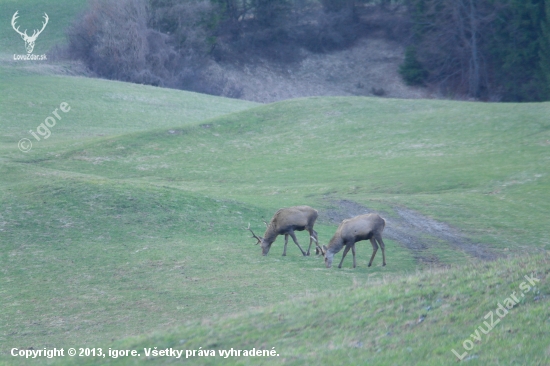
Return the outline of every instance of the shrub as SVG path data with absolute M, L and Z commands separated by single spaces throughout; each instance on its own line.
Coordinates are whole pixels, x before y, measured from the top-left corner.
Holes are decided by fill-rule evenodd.
M 414 47 L 409 46 L 406 50 L 404 63 L 399 66 L 399 72 L 403 79 L 407 85 L 423 85 L 425 81 L 428 76 L 428 72 L 420 62 L 417 58 L 416 51 Z

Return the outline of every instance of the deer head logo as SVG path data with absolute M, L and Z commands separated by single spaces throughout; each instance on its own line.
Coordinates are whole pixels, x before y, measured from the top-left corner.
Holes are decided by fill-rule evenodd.
M 13 28 L 22 38 L 25 42 L 25 47 L 28 54 L 32 53 L 34 48 L 36 39 L 41 33 L 47 25 L 49 19 L 47 14 L 44 15 L 45 22 L 42 23 L 43 25 L 41 30 L 34 30 L 32 36 L 28 36 L 26 32 L 27 30 L 23 32 L 19 31 L 19 25 L 16 29 L 16 21 L 18 17 L 18 11 L 16 11 L 12 18 L 11 24 Z

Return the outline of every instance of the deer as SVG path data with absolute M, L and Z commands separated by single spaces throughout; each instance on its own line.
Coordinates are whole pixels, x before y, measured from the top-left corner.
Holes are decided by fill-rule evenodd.
M 247 229 L 250 230 L 253 236 L 257 241 L 256 245 L 261 243 L 262 253 L 263 257 L 267 255 L 273 242 L 275 241 L 278 235 L 285 235 L 285 242 L 282 256 L 286 256 L 288 237 L 290 236 L 301 251 L 303 256 L 309 256 L 312 243 L 314 240 L 318 249 L 318 238 L 317 233 L 313 228 L 315 222 L 318 216 L 318 211 L 308 206 L 295 206 L 293 207 L 279 209 L 274 215 L 269 224 L 264 221 L 267 228 L 263 237 L 258 237 L 250 228 L 250 223 Z M 310 235 L 310 241 L 308 249 L 306 254 L 299 244 L 295 235 L 295 231 L 302 231 L 307 230 Z
M 23 32 L 19 31 L 19 25 L 16 29 L 16 21 L 18 18 L 18 10 L 13 15 L 11 23 L 12 27 L 22 38 L 25 42 L 25 47 L 28 54 L 32 53 L 35 45 L 35 42 L 37 38 L 45 28 L 48 23 L 49 19 L 48 15 L 45 12 L 43 17 L 45 21 L 41 23 L 44 24 L 43 25 L 41 30 L 34 29 L 32 36 L 28 36 L 26 32 L 27 30 Z
M 322 245 L 321 252 L 325 259 L 325 264 L 327 268 L 331 268 L 334 255 L 337 253 L 345 246 L 342 258 L 338 268 L 341 268 L 345 257 L 349 250 L 352 249 L 353 259 L 353 268 L 356 268 L 355 247 L 355 243 L 364 240 L 370 240 L 373 248 L 373 252 L 368 267 L 371 266 L 379 245 L 381 249 L 383 257 L 383 266 L 386 266 L 385 249 L 385 245 L 382 239 L 382 233 L 385 227 L 385 220 L 377 214 L 372 213 L 370 214 L 360 215 L 350 219 L 343 220 L 337 229 L 328 246 Z

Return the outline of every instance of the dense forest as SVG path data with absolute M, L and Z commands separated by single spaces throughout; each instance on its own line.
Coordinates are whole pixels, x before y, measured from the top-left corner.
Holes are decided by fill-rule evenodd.
M 407 48 L 399 71 L 406 84 L 437 88 L 443 95 L 493 101 L 541 101 L 550 99 L 550 0 L 536 0 L 270 0 L 92 0 L 87 10 L 68 30 L 69 43 L 66 49 L 58 50 L 59 55 L 83 61 L 90 70 L 100 77 L 196 91 L 212 94 L 239 97 L 239 90 L 219 76 L 209 75 L 205 66 L 212 62 L 242 65 L 264 61 L 282 65 L 300 61 L 302 50 L 318 53 L 327 53 L 351 47 L 361 38 L 377 34 L 402 44 Z

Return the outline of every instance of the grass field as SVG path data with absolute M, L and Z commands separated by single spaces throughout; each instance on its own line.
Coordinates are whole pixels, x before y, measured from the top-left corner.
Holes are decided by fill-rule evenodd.
M 463 360 L 472 365 L 550 365 L 549 274 L 550 104 L 495 104 L 429 100 L 397 100 L 377 98 L 306 98 L 266 105 L 159 88 L 103 80 L 39 74 L 19 64 L 1 63 L 0 68 L 0 328 L 0 364 L 81 363 L 178 363 L 171 357 L 146 357 L 142 348 L 191 350 L 276 349 L 279 357 L 193 357 L 186 361 L 195 364 L 294 364 L 359 365 L 456 364 L 451 348 L 462 354 L 464 340 L 472 339 L 473 348 Z M 265 258 L 245 229 L 249 222 L 256 233 L 262 235 L 264 224 L 279 207 L 306 204 L 319 209 L 318 231 L 321 244 L 327 244 L 341 219 L 365 210 L 380 212 L 388 221 L 385 238 L 387 266 L 382 268 L 380 253 L 369 269 L 370 244 L 362 242 L 357 245 L 357 268 L 351 269 L 351 254 L 340 268 L 325 269 L 322 257 L 303 257 L 292 242 L 284 258 L 280 237 Z M 23 349 L 84 347 L 140 350 L 140 358 L 67 358 L 27 360 L 9 355 L 12 348 Z M 490 333 L 471 339 L 487 314 L 519 287 L 527 274 L 540 280 Z M 39 142 L 32 135 L 56 109 L 61 118 Z M 0 46 L 11 47 L 9 19 L 1 24 Z M 55 6 L 67 21 L 79 10 L 62 2 Z M 17 148 L 22 137 L 32 142 L 32 149 L 25 153 Z M 1 1 L 2 13 L 11 16 L 15 2 Z M 302 247 L 310 241 L 303 232 L 297 235 Z M 71 111 L 59 113 L 60 103 L 67 103 Z M 51 36 L 61 40 L 61 25 Z M 409 231 L 413 241 L 403 237 Z
M 403 207 L 453 227 L 498 257 L 542 253 L 550 248 L 545 224 L 548 210 L 548 104 L 517 105 L 351 98 L 311 98 L 263 106 L 178 91 L 83 78 L 44 76 L 4 68 L 0 85 L 4 92 L 16 83 L 21 87 L 2 98 L 2 178 L 1 193 L 2 287 L 0 333 L 4 361 L 12 363 L 23 360 L 8 356 L 11 347 L 140 347 L 145 345 L 213 348 L 276 347 L 281 356 L 264 362 L 323 362 L 349 364 L 368 358 L 375 364 L 400 364 L 424 358 L 434 346 L 440 351 L 433 362 L 454 362 L 450 349 L 457 348 L 482 319 L 524 274 L 536 273 L 543 280 L 549 269 L 546 256 L 523 259 L 517 264 L 502 259 L 487 266 L 466 251 L 440 239 L 419 252 L 386 237 L 388 266 L 381 268 L 381 257 L 369 269 L 370 245 L 358 246 L 358 268 L 351 269 L 351 258 L 339 269 L 325 270 L 321 258 L 301 256 L 292 243 L 287 257 L 281 257 L 281 238 L 265 258 L 244 229 L 249 222 L 258 233 L 277 207 L 308 203 L 321 211 L 317 229 L 322 243 L 327 243 L 338 224 L 330 220 L 330 212 L 346 213 L 343 199 L 385 214 L 390 222 Z M 490 334 L 512 342 L 530 335 L 523 321 L 538 318 L 543 334 L 548 321 L 546 283 L 541 283 L 537 301 L 525 298 L 526 309 Z M 17 141 L 39 125 L 63 101 L 72 107 L 54 127 L 48 140 L 36 141 L 28 154 L 17 150 Z M 445 309 L 435 325 L 407 326 L 425 306 L 437 307 L 437 297 L 453 296 L 440 305 Z M 475 348 L 473 363 L 497 359 L 506 346 L 489 338 Z M 536 361 L 549 359 L 544 337 L 533 337 L 542 340 L 514 353 Z M 340 326 L 317 333 L 311 324 L 333 324 L 329 314 L 337 312 Z M 371 337 L 389 332 L 396 335 L 373 348 Z M 369 323 L 378 311 L 386 311 L 382 332 L 379 322 Z M 279 312 L 286 321 L 272 324 L 264 320 Z M 446 336 L 437 336 L 434 326 L 445 326 Z M 257 361 L 240 358 L 224 360 L 239 363 Z M 497 284 L 484 290 L 491 277 Z M 140 361 L 119 357 L 118 362 Z M 399 343 L 401 353 L 391 356 Z M 297 235 L 304 245 L 307 235 Z M 509 274 L 494 278 L 500 270 Z M 314 347 L 320 341 L 322 352 Z
M 151 364 L 170 363 L 168 357 L 145 357 L 146 350 L 155 347 L 159 350 L 172 349 L 183 350 L 182 357 L 188 364 L 205 365 L 227 364 L 244 365 L 269 364 L 301 365 L 308 364 L 341 365 L 453 365 L 460 358 L 469 365 L 547 365 L 550 354 L 548 339 L 550 322 L 546 297 L 550 289 L 548 283 L 549 256 L 536 256 L 511 260 L 498 260 L 488 264 L 478 263 L 445 270 L 425 270 L 421 274 L 405 275 L 389 275 L 361 280 L 342 290 L 327 290 L 319 294 L 304 296 L 256 310 L 244 312 L 228 317 L 213 317 L 205 321 L 189 321 L 173 330 L 128 339 L 111 345 L 112 350 L 137 350 L 142 357 L 129 357 L 107 358 L 109 364 L 135 364 L 146 360 Z M 261 349 L 275 352 L 273 357 L 223 357 L 219 351 L 232 349 L 246 351 Z M 497 304 L 512 306 L 512 295 L 522 300 L 506 313 Z M 107 359 L 101 358 L 89 358 L 82 364 L 93 364 Z M 215 351 L 216 357 L 200 355 L 201 350 Z M 532 288 L 525 275 L 536 285 Z

